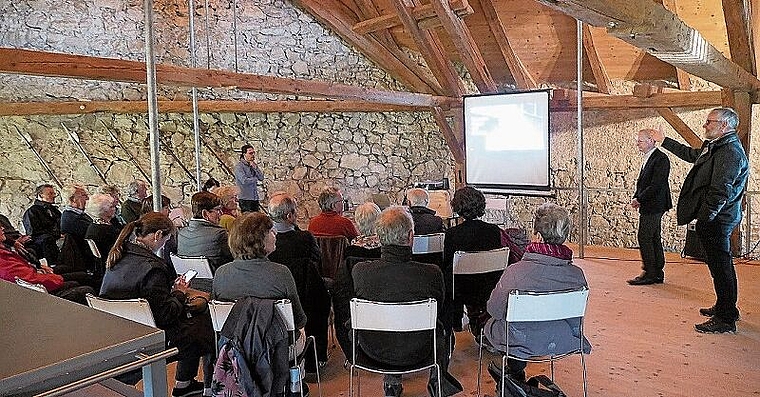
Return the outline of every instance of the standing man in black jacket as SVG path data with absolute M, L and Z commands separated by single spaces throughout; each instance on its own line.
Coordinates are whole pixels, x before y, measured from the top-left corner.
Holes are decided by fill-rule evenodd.
M 655 147 L 655 141 L 652 137 L 652 130 L 645 129 L 638 132 L 637 137 L 637 147 L 643 156 L 642 167 L 636 185 L 636 190 L 630 205 L 639 211 L 639 218 L 638 241 L 642 264 L 643 273 L 627 282 L 631 285 L 663 284 L 665 260 L 661 237 L 661 224 L 663 213 L 672 208 L 672 202 L 668 180 L 670 169 L 670 162 L 668 156 Z
M 704 125 L 706 139 L 700 149 L 694 149 L 668 138 L 658 131 L 652 137 L 665 148 L 683 160 L 695 163 L 685 180 L 679 196 L 677 211 L 677 221 L 680 226 L 696 219 L 696 232 L 706 254 L 708 267 L 712 276 L 716 295 L 716 303 L 712 307 L 700 309 L 700 314 L 711 319 L 695 326 L 696 331 L 703 333 L 735 333 L 739 312 L 737 308 L 737 280 L 730 250 L 730 234 L 740 221 L 742 216 L 741 203 L 748 177 L 748 159 L 735 131 L 740 121 L 737 114 L 732 108 L 717 108 L 710 112 Z

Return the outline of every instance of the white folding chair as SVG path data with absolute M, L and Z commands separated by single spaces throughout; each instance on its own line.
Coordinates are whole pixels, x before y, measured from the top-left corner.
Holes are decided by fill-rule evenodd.
M 88 245 L 91 252 L 95 258 L 101 259 L 102 257 L 98 247 L 93 239 L 85 239 L 85 240 Z
M 299 358 L 295 345 L 296 337 L 296 329 L 292 305 L 290 299 L 282 299 L 275 302 L 275 308 L 284 321 L 288 332 L 291 333 L 291 343 L 289 347 L 289 354 L 293 359 L 293 366 L 291 370 L 297 369 L 301 396 L 303 397 L 303 381 L 304 377 L 303 364 L 306 352 L 306 349 L 301 354 Z M 319 396 L 322 397 L 321 383 L 316 345 L 314 336 L 309 336 L 305 342 L 306 348 L 308 348 L 309 340 L 311 340 L 311 344 L 313 348 Z
M 213 328 L 215 332 L 221 332 L 225 322 L 230 313 L 235 302 L 231 302 L 223 301 L 212 300 L 208 304 L 212 321 Z
M 452 293 L 452 299 L 455 295 L 455 281 L 457 275 L 476 274 L 486 273 L 498 271 L 502 271 L 507 267 L 509 255 L 509 247 L 496 249 L 487 251 L 468 252 L 460 251 L 456 251 L 453 258 Z
M 549 362 L 551 369 L 551 379 L 554 380 L 554 361 L 575 354 L 580 354 L 582 369 L 582 374 L 584 397 L 587 397 L 587 386 L 585 356 L 583 348 L 585 338 L 583 328 L 584 317 L 588 299 L 589 291 L 587 287 L 572 290 L 544 292 L 535 292 L 514 290 L 509 293 L 506 314 L 505 329 L 507 352 L 501 352 L 502 358 L 501 369 L 502 373 L 501 386 L 501 395 L 504 395 L 506 370 L 506 359 L 511 359 L 529 362 Z M 520 357 L 509 354 L 509 324 L 524 322 L 544 322 L 571 319 L 579 319 L 579 347 L 575 349 L 550 356 Z M 483 333 L 480 337 L 478 383 L 477 395 L 480 396 L 480 378 L 482 363 L 482 344 Z
M 437 379 L 441 380 L 441 371 L 437 361 L 437 343 L 436 338 L 437 304 L 436 300 L 432 298 L 420 301 L 395 303 L 370 301 L 357 298 L 353 298 L 350 303 L 352 335 L 352 350 L 350 363 L 350 373 L 349 396 L 353 396 L 353 380 L 354 368 L 376 373 L 400 375 L 420 371 L 434 367 L 437 372 Z M 418 366 L 403 370 L 382 368 L 363 361 L 357 354 L 357 331 L 373 331 L 396 332 L 400 333 L 427 330 L 431 331 L 432 353 L 430 360 L 426 360 Z M 441 384 L 437 381 L 438 391 L 438 396 L 441 396 Z M 356 393 L 360 395 L 360 388 Z
M 41 284 L 37 284 L 26 281 L 18 277 L 15 277 L 15 283 L 20 286 L 36 291 L 47 294 L 48 292 L 46 288 Z
M 155 321 L 151 310 L 147 300 L 142 298 L 133 299 L 115 300 L 100 298 L 88 293 L 86 299 L 89 307 L 143 324 L 152 327 L 156 327 Z
M 420 235 L 416 235 L 413 237 L 412 254 L 442 253 L 444 248 L 444 241 L 445 233 L 433 233 L 435 234 Z
M 207 258 L 203 257 L 184 257 L 176 255 L 172 253 L 170 257 L 172 264 L 179 275 L 183 274 L 189 270 L 193 270 L 198 271 L 197 278 L 209 279 L 213 279 L 213 275 Z

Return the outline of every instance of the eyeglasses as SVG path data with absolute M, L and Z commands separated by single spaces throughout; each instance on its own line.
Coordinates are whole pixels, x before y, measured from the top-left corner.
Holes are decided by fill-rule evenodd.
M 706 122 L 707 123 L 715 122 L 718 123 L 722 122 L 722 120 L 715 120 L 707 119 Z

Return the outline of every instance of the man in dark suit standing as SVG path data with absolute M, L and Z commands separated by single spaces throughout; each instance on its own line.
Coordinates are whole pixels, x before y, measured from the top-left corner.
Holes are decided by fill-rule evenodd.
M 652 135 L 665 148 L 683 160 L 694 163 L 683 184 L 679 197 L 677 209 L 677 221 L 680 226 L 696 220 L 695 231 L 705 251 L 707 264 L 713 280 L 717 300 L 712 307 L 699 309 L 700 314 L 711 319 L 695 326 L 696 331 L 703 333 L 735 333 L 739 312 L 737 306 L 737 280 L 730 249 L 730 234 L 742 219 L 741 203 L 748 177 L 748 159 L 736 133 L 740 118 L 732 108 L 717 108 L 710 112 L 703 126 L 706 140 L 698 150 L 668 138 L 658 131 Z
M 661 238 L 661 221 L 664 213 L 673 207 L 668 180 L 670 169 L 670 162 L 668 156 L 655 147 L 655 141 L 652 137 L 652 130 L 645 129 L 638 132 L 636 144 L 639 150 L 643 155 L 642 167 L 637 181 L 635 193 L 631 202 L 631 206 L 639 211 L 639 218 L 638 241 L 642 264 L 643 273 L 627 282 L 631 285 L 663 284 L 665 260 Z

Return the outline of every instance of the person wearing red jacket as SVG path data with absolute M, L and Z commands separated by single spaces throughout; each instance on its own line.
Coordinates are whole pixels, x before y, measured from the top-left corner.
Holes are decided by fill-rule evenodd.
M 6 239 L 4 228 L 0 227 L 0 279 L 14 283 L 17 277 L 30 283 L 43 285 L 50 293 L 59 297 L 79 303 L 86 304 L 85 295 L 89 293 L 95 294 L 95 292 L 90 286 L 81 286 L 77 281 L 67 280 L 67 274 L 62 275 L 54 274 L 53 269 L 45 265 L 41 265 L 39 269 L 36 268 L 20 255 L 6 247 L 3 243 Z

